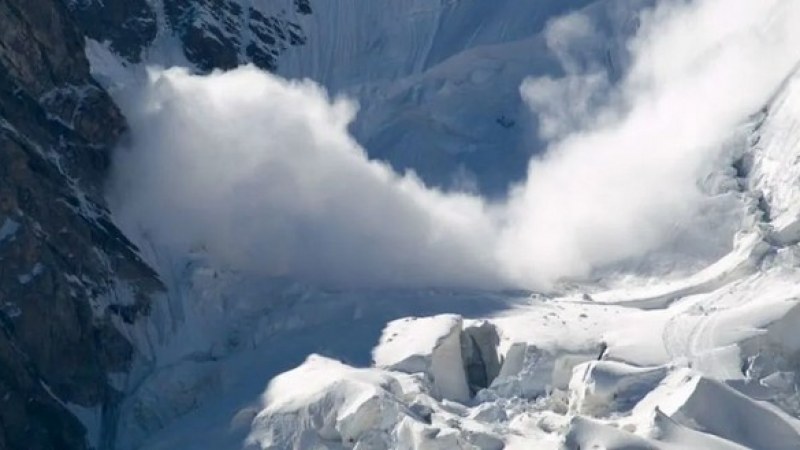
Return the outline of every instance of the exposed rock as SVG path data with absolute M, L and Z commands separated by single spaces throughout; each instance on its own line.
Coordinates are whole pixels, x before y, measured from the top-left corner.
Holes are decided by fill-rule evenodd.
M 237 2 L 226 0 L 165 0 L 164 5 L 167 21 L 176 36 L 182 40 L 185 56 L 201 70 L 208 71 L 216 68 L 229 69 L 248 62 L 252 62 L 263 69 L 274 71 L 277 67 L 277 57 L 290 46 L 304 45 L 306 38 L 300 26 L 292 21 L 283 14 L 275 15 L 267 15 L 253 7 L 244 8 Z M 310 6 L 305 2 L 297 2 L 297 12 L 305 14 L 310 13 Z
M 0 398 L 18 406 L 0 408 L 0 448 L 53 449 L 85 448 L 85 430 L 61 402 L 91 407 L 111 407 L 120 394 L 109 384 L 109 374 L 126 370 L 133 355 L 133 348 L 114 324 L 121 306 L 137 310 L 128 319 L 147 312 L 149 293 L 161 287 L 154 273 L 138 258 L 136 249 L 110 221 L 100 192 L 109 161 L 109 151 L 125 128 L 125 121 L 105 91 L 91 78 L 83 47 L 84 41 L 63 4 L 55 0 L 0 0 L 0 213 L 3 232 L 0 241 Z M 127 298 L 116 298 L 119 283 L 131 285 Z
M 142 52 L 150 45 L 156 36 L 158 30 L 155 12 L 145 0 L 70 0 L 67 4 L 70 11 L 77 22 L 87 36 L 100 42 L 109 42 L 111 50 L 133 62 L 139 62 L 142 56 Z
M 9 337 L 7 332 L 4 328 L 0 333 L 0 399 L 0 414 L 0 448 L 7 449 L 86 449 L 83 426 L 76 419 L 66 412 L 63 406 L 50 394 L 33 367 Z
M 246 54 L 257 66 L 273 71 L 277 69 L 277 59 L 281 52 L 290 46 L 305 45 L 306 39 L 301 28 L 297 24 L 274 17 L 267 17 L 251 7 L 248 27 L 256 38 L 247 45 Z

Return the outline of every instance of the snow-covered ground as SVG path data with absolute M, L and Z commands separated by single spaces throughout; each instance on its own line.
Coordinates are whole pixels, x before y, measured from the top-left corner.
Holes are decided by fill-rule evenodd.
M 463 389 L 476 378 L 468 372 L 469 331 L 477 322 L 446 315 L 390 323 L 373 352 L 377 369 L 347 368 L 333 377 L 325 367 L 339 363 L 313 355 L 297 369 L 278 376 L 267 388 L 247 442 L 255 448 L 510 448 L 659 448 L 715 448 L 800 449 L 800 425 L 796 392 L 798 304 L 800 271 L 793 267 L 795 249 L 774 249 L 750 275 L 684 296 L 677 290 L 672 300 L 657 306 L 630 298 L 613 303 L 576 297 L 532 299 L 486 316 L 498 335 L 496 350 L 503 364 L 497 376 L 465 402 Z M 460 356 L 453 357 L 452 326 L 462 325 Z M 286 385 L 305 385 L 304 395 L 292 396 Z M 381 379 L 353 386 L 363 373 Z M 341 403 L 328 400 L 341 395 Z
M 320 356 L 310 356 L 300 367 L 277 377 L 267 388 L 247 441 L 255 449 L 297 448 L 448 448 L 481 449 L 548 448 L 781 449 L 800 448 L 796 372 L 800 347 L 795 330 L 800 318 L 800 272 L 796 267 L 796 247 L 770 247 L 746 274 L 710 285 L 703 277 L 692 277 L 684 283 L 641 289 L 642 298 L 611 292 L 555 298 L 534 297 L 517 302 L 478 321 L 447 315 L 399 320 L 388 325 L 373 352 L 375 369 L 357 369 Z M 497 340 L 482 351 L 481 363 L 499 359 L 503 364 L 487 384 L 473 385 L 488 378 L 476 376 L 470 355 L 478 345 L 470 330 L 490 326 Z M 722 261 L 732 270 L 748 259 L 740 255 Z M 296 395 L 287 386 L 304 386 Z M 460 349 L 452 340 L 460 330 Z M 491 364 L 477 365 L 485 373 Z M 656 304 L 652 298 L 670 299 Z

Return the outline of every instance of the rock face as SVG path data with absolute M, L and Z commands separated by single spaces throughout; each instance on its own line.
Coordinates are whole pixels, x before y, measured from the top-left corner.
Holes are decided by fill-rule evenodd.
M 250 6 L 243 6 L 240 2 L 228 0 L 166 0 L 164 6 L 167 21 L 174 34 L 180 38 L 186 58 L 202 70 L 229 69 L 244 63 L 251 62 L 264 69 L 274 71 L 277 67 L 277 56 L 289 46 L 303 45 L 307 41 L 300 26 L 286 18 L 283 13 L 269 16 Z M 295 6 L 298 12 L 304 14 L 310 13 L 310 6 L 307 1 L 295 0 Z
M 299 24 L 293 21 L 292 17 L 311 14 L 312 10 L 308 0 L 298 0 L 274 2 L 275 14 L 269 14 L 235 0 L 164 0 L 163 5 L 164 21 L 167 27 L 163 32 L 177 38 L 187 59 L 201 70 L 228 69 L 250 62 L 266 70 L 274 71 L 277 67 L 277 57 L 290 46 L 304 45 L 307 39 Z M 100 42 L 108 42 L 111 50 L 130 62 L 140 62 L 159 32 L 159 18 L 150 3 L 145 0 L 67 0 L 67 7 L 86 36 Z
M 150 45 L 155 38 L 158 30 L 156 14 L 146 0 L 68 0 L 67 5 L 74 18 L 83 30 L 87 37 L 100 41 L 109 41 L 111 50 L 133 62 L 140 61 L 144 50 Z
M 55 0 L 0 0 L 0 400 L 0 448 L 49 449 L 85 448 L 87 444 L 85 428 L 69 413 L 68 405 L 102 409 L 106 430 L 113 430 L 113 406 L 119 394 L 109 383 L 109 375 L 127 370 L 135 350 L 114 324 L 132 323 L 148 310 L 149 294 L 161 288 L 156 276 L 137 256 L 137 251 L 111 222 L 100 191 L 109 162 L 109 151 L 125 129 L 125 121 L 106 92 L 92 79 L 84 52 L 84 38 L 73 23 L 66 6 Z

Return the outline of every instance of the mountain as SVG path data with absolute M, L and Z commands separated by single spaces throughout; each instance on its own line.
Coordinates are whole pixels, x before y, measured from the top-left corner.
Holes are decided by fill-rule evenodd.
M 562 70 L 556 57 L 548 51 L 542 33 L 548 19 L 571 10 L 585 7 L 604 24 L 605 47 L 596 50 L 612 76 L 618 76 L 625 64 L 624 36 L 634 31 L 637 23 L 626 10 L 642 8 L 646 0 L 616 5 L 585 0 L 567 2 L 507 0 L 490 5 L 476 2 L 430 2 L 409 1 L 365 5 L 355 2 L 309 2 L 171 1 L 149 5 L 143 0 L 128 2 L 75 1 L 68 4 L 88 37 L 98 42 L 109 42 L 109 48 L 127 62 L 192 66 L 199 70 L 229 69 L 248 62 L 290 78 L 311 78 L 331 90 L 357 99 L 362 109 L 352 131 L 374 157 L 387 160 L 399 171 L 412 169 L 430 185 L 473 189 L 492 195 L 502 195 L 510 183 L 522 179 L 528 158 L 544 146 L 535 136 L 535 123 L 517 92 L 521 81 L 531 74 L 558 74 Z
M 268 449 L 291 448 L 481 448 L 645 448 L 794 449 L 800 432 L 795 381 L 797 344 L 794 334 L 797 317 L 796 215 L 793 198 L 797 146 L 787 139 L 796 128 L 798 75 L 792 73 L 764 107 L 743 124 L 728 187 L 741 195 L 754 218 L 738 232 L 731 251 L 702 269 L 669 279 L 626 280 L 612 288 L 593 285 L 567 288 L 553 294 L 443 290 L 326 290 L 289 283 L 268 295 L 276 308 L 252 323 L 260 299 L 234 294 L 251 322 L 228 331 L 237 341 L 247 335 L 247 345 L 233 344 L 213 357 L 168 367 L 137 396 L 159 417 L 176 412 L 155 401 L 156 393 L 179 396 L 183 403 L 203 403 L 144 442 L 144 448 L 240 448 Z M 226 292 L 257 292 L 233 273 L 194 272 L 192 286 L 206 302 L 219 295 L 220 279 L 237 286 Z M 236 322 L 229 311 L 211 313 L 209 323 Z M 205 263 L 197 256 L 197 270 Z
M 231 68 L 248 61 L 268 70 L 278 70 L 278 59 L 293 47 L 307 47 L 312 32 L 317 50 L 314 58 L 326 57 L 323 42 L 331 42 L 338 29 L 326 28 L 337 14 L 359 18 L 359 5 L 337 12 L 322 4 L 316 14 L 309 1 L 299 0 L 261 4 L 233 1 L 66 1 L 46 0 L 27 2 L 8 0 L 0 5 L 3 35 L 0 61 L 3 65 L 0 104 L 2 123 L 2 206 L 0 241 L 2 309 L 2 398 L 14 406 L 2 409 L 0 448 L 77 448 L 114 446 L 120 400 L 130 388 L 121 374 L 135 372 L 146 352 L 136 338 L 153 309 L 153 299 L 162 300 L 165 287 L 155 272 L 140 258 L 140 251 L 114 226 L 101 191 L 109 170 L 110 152 L 126 130 L 126 121 L 102 85 L 92 75 L 84 50 L 86 38 L 103 43 L 125 63 L 166 62 L 177 53 L 180 61 L 202 71 Z M 431 35 L 439 12 L 431 10 L 428 21 Z M 366 45 L 356 36 L 351 37 L 353 45 Z M 386 83 L 393 81 L 394 71 L 384 75 Z M 411 67 L 402 67 L 404 76 L 412 74 Z M 176 44 L 178 52 L 163 49 Z M 368 19 L 359 26 L 372 26 Z
M 469 195 L 485 200 L 488 210 L 515 194 L 530 173 L 529 160 L 544 160 L 554 141 L 538 132 L 549 124 L 524 87 L 529 80 L 569 80 L 570 100 L 581 99 L 583 75 L 599 76 L 608 93 L 638 69 L 635 36 L 653 16 L 649 8 L 669 3 L 646 0 L 368 0 L 0 0 L 0 402 L 0 449 L 325 448 L 387 449 L 642 448 L 796 449 L 800 440 L 797 369 L 798 165 L 797 131 L 800 79 L 794 71 L 776 74 L 785 81 L 728 135 L 725 154 L 701 183 L 714 197 L 735 198 L 737 222 L 718 227 L 719 240 L 732 243 L 694 266 L 676 258 L 656 272 L 639 260 L 591 274 L 594 278 L 566 281 L 549 290 L 499 289 L 328 286 L 285 274 L 270 277 L 216 257 L 211 246 L 193 242 L 190 251 L 172 246 L 115 213 L 108 182 L 127 168 L 114 158 L 136 139 L 130 103 L 155 66 L 178 66 L 200 75 L 248 64 L 286 79 L 312 79 L 332 97 L 345 96 L 358 103 L 359 113 L 346 128 L 371 160 L 389 163 L 381 174 L 414 172 L 411 180 L 438 196 Z M 572 23 L 563 42 L 552 32 L 555 19 L 573 12 L 591 21 Z M 689 243 L 666 255 L 669 259 L 709 236 L 691 229 Z M 577 48 L 568 48 L 566 36 L 588 32 Z M 679 56 L 665 53 L 650 64 L 665 67 Z
M 151 293 L 163 289 L 156 274 L 138 257 L 136 249 L 111 221 L 102 193 L 102 183 L 110 162 L 110 151 L 125 128 L 125 120 L 105 90 L 91 77 L 82 36 L 62 3 L 50 1 L 4 1 L 0 6 L 2 28 L 0 99 L 0 188 L 2 198 L 0 212 L 0 300 L 2 304 L 1 363 L 0 388 L 5 404 L 1 411 L 0 448 L 86 448 L 84 429 L 70 411 L 86 407 L 102 406 L 104 419 L 113 424 L 114 409 L 123 394 L 110 380 L 114 374 L 128 370 L 135 351 L 121 330 L 148 310 Z

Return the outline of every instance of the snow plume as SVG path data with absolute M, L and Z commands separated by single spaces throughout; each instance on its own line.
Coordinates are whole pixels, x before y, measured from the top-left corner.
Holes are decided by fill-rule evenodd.
M 412 173 L 404 176 L 393 173 L 385 164 L 368 160 L 363 150 L 348 134 L 347 127 L 356 114 L 356 105 L 344 98 L 332 99 L 312 81 L 287 81 L 250 66 L 227 72 L 197 77 L 180 68 L 155 73 L 140 100 L 129 109 L 134 148 L 120 152 L 115 190 L 122 223 L 140 225 L 156 243 L 170 243 L 180 251 L 200 245 L 227 266 L 268 275 L 291 275 L 326 283 L 390 285 L 497 285 L 491 265 L 491 226 L 481 200 L 464 195 L 446 194 L 425 187 Z
M 516 279 L 546 283 L 564 277 L 583 278 L 608 265 L 645 259 L 663 252 L 673 253 L 669 259 L 683 265 L 718 256 L 729 247 L 740 209 L 734 196 L 715 184 L 725 180 L 708 176 L 723 160 L 736 127 L 761 108 L 800 57 L 800 2 L 793 0 L 708 0 L 700 1 L 662 1 L 655 9 L 641 14 L 638 34 L 629 44 L 633 64 L 623 79 L 611 89 L 596 65 L 575 63 L 564 55 L 565 78 L 527 81 L 522 87 L 523 96 L 543 117 L 543 136 L 555 138 L 544 156 L 531 162 L 526 183 L 512 192 L 508 214 L 509 225 L 503 232 L 500 254 Z M 592 29 L 581 20 L 568 17 L 550 25 L 547 38 L 565 48 L 564 39 L 591 40 Z
M 515 188 L 503 204 L 490 204 L 475 195 L 442 192 L 424 186 L 413 174 L 397 175 L 385 164 L 371 160 L 346 131 L 357 110 L 347 99 L 332 99 L 312 81 L 287 81 L 250 67 L 199 77 L 179 68 L 152 72 L 145 87 L 122 100 L 133 130 L 129 147 L 117 153 L 111 200 L 124 227 L 145 233 L 155 242 L 182 251 L 201 246 L 227 266 L 264 275 L 286 275 L 337 285 L 516 287 L 547 289 L 564 278 L 579 278 L 662 251 L 683 253 L 687 262 L 717 256 L 729 243 L 741 214 L 737 199 L 708 178 L 724 156 L 734 129 L 765 102 L 800 57 L 800 3 L 795 0 L 664 1 L 641 15 L 639 33 L 629 44 L 632 62 L 629 72 L 612 87 L 600 65 L 585 58 L 587 46 L 599 47 L 591 19 L 575 14 L 549 24 L 546 40 L 564 64 L 564 78 L 530 79 L 521 86 L 522 95 L 540 117 L 542 136 L 551 142 L 545 156 L 531 161 L 527 182 Z

